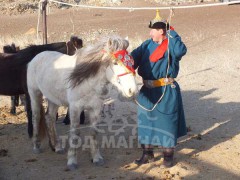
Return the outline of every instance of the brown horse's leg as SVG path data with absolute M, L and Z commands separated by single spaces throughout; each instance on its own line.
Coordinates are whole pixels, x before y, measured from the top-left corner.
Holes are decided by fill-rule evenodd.
M 16 99 L 20 98 L 18 97 L 20 96 L 11 96 L 11 108 L 10 113 L 14 115 L 16 115 Z
M 25 94 L 26 99 L 25 108 L 27 113 L 28 125 L 28 134 L 31 139 L 33 135 L 33 130 L 32 115 L 31 104 L 30 97 L 28 93 Z
M 69 108 L 67 112 L 67 113 L 63 121 L 63 122 L 65 125 L 69 125 L 70 123 L 69 112 Z M 83 110 L 80 115 L 80 124 L 84 124 L 85 120 L 85 115 L 84 110 Z
M 25 95 L 20 95 L 19 97 L 21 101 L 21 104 L 19 104 L 25 106 L 26 102 L 25 97 Z M 26 111 L 26 108 L 25 109 Z
M 69 113 L 69 109 L 68 108 L 67 113 L 63 121 L 63 122 L 65 125 L 69 125 L 70 123 Z
M 80 115 L 80 124 L 84 124 L 85 120 L 85 115 L 84 110 L 83 110 Z

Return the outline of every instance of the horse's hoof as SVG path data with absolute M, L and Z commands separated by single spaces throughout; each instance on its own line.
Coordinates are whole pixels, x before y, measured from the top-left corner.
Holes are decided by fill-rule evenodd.
M 92 161 L 95 166 L 103 166 L 105 162 L 103 161 L 105 160 L 100 158 L 98 161 L 93 161 L 92 159 Z
M 74 163 L 74 164 L 67 165 L 67 168 L 72 171 L 72 170 L 76 170 L 78 167 L 78 165 Z
M 40 149 L 34 148 L 33 151 L 34 154 L 39 154 L 43 151 Z

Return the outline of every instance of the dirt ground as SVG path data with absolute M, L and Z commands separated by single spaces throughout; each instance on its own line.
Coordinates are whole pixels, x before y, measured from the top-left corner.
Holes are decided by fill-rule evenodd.
M 134 140 L 133 147 L 124 148 L 120 146 L 100 149 L 105 159 L 105 165 L 97 167 L 90 162 L 90 152 L 79 147 L 78 156 L 79 169 L 73 171 L 66 171 L 66 154 L 60 155 L 51 151 L 46 139 L 42 145 L 43 153 L 37 155 L 32 153 L 32 144 L 27 134 L 26 118 L 23 106 L 17 107 L 17 116 L 10 115 L 10 97 L 0 96 L 0 180 L 39 179 L 97 179 L 101 180 L 120 179 L 212 179 L 240 179 L 240 90 L 240 82 L 239 77 L 240 71 L 240 55 L 239 51 L 240 43 L 240 6 L 236 5 L 190 9 L 176 9 L 171 23 L 180 35 L 188 48 L 188 52 L 181 62 L 181 69 L 177 80 L 181 86 L 187 124 L 189 128 L 188 135 L 180 139 L 176 151 L 174 167 L 162 170 L 158 167 L 162 161 L 161 151 L 156 150 L 156 161 L 147 165 L 135 166 L 132 162 L 141 155 L 141 151 Z M 72 33 L 79 36 L 87 41 L 93 39 L 100 34 L 117 33 L 123 36 L 128 36 L 131 43 L 141 42 L 149 37 L 148 22 L 156 15 L 153 10 L 138 11 L 88 10 L 75 8 L 62 10 L 52 9 L 48 17 L 48 30 L 49 42 L 68 39 Z M 105 109 L 106 117 L 102 120 L 114 122 L 118 127 L 105 129 L 109 138 L 112 134 L 117 138 L 122 137 L 126 138 L 135 134 L 136 120 L 136 105 L 132 102 L 121 102 L 117 100 L 113 92 L 114 106 L 109 111 Z M 37 22 L 37 14 L 24 14 L 14 16 L 0 15 L 0 30 L 1 38 L 8 37 L 15 37 L 23 35 L 31 28 L 36 28 Z M 58 111 L 60 115 L 57 125 L 59 135 L 66 136 L 69 128 L 61 123 L 66 110 L 62 108 Z M 81 138 L 88 131 L 87 123 L 82 127 Z M 160 13 L 166 17 L 170 13 L 167 9 Z M 146 7 L 147 3 L 134 5 Z

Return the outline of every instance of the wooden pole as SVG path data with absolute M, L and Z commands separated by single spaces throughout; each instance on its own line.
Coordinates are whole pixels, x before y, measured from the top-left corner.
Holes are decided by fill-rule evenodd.
M 43 36 L 43 44 L 47 44 L 47 20 L 46 9 L 48 1 L 47 0 L 43 0 L 42 3 L 42 19 L 43 27 L 42 25 L 43 30 L 42 28 Z

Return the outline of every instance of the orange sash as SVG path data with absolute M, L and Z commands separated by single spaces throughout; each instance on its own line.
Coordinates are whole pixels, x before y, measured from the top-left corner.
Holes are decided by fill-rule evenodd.
M 164 56 L 164 54 L 166 51 L 168 47 L 168 39 L 165 39 L 155 50 L 150 56 L 150 61 L 152 62 L 156 62 Z

